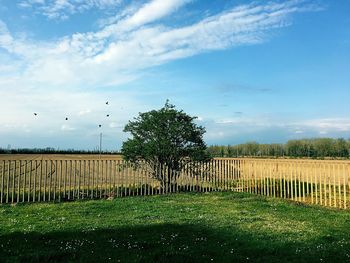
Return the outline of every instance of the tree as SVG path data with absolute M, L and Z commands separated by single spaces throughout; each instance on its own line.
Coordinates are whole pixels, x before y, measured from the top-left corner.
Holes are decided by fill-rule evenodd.
M 336 156 L 339 157 L 347 157 L 348 155 L 347 143 L 345 139 L 341 138 L 338 138 L 335 143 L 336 152 Z
M 169 184 L 176 184 L 177 179 L 182 169 L 193 169 L 198 162 L 204 162 L 210 160 L 209 155 L 206 150 L 206 145 L 203 140 L 203 135 L 205 131 L 204 127 L 196 125 L 193 121 L 198 117 L 192 117 L 181 110 L 178 110 L 167 100 L 163 108 L 143 113 L 139 113 L 139 116 L 128 122 L 123 131 L 131 133 L 132 137 L 123 143 L 121 152 L 125 160 L 129 161 L 137 165 L 145 165 L 149 170 L 152 177 L 160 181 L 162 186 Z
M 254 142 L 249 142 L 245 144 L 246 148 L 246 155 L 251 156 L 256 156 L 258 154 L 259 148 L 259 144 L 257 142 L 253 141 Z

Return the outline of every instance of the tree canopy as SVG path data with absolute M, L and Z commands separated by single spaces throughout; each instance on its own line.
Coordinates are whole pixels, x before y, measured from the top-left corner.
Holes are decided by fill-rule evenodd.
M 256 156 L 267 157 L 271 156 L 276 157 L 295 157 L 322 158 L 350 158 L 350 140 L 346 140 L 342 138 L 335 139 L 333 138 L 312 138 L 310 139 L 289 140 L 286 144 L 260 144 L 256 142 L 249 142 L 244 144 L 223 146 L 212 146 L 208 147 L 208 151 L 212 156 L 219 157 L 244 157 L 251 156 L 258 157 Z
M 162 109 L 141 113 L 127 124 L 124 129 L 124 132 L 128 132 L 133 136 L 123 143 L 121 152 L 125 160 L 137 163 L 145 163 L 153 168 L 153 175 L 160 180 L 165 176 L 156 172 L 158 166 L 166 167 L 173 171 L 180 171 L 186 165 L 190 163 L 205 161 L 209 160 L 209 156 L 206 150 L 206 145 L 203 139 L 205 131 L 204 127 L 197 125 L 194 121 L 197 117 L 190 116 L 181 110 L 177 110 L 174 106 L 167 101 Z

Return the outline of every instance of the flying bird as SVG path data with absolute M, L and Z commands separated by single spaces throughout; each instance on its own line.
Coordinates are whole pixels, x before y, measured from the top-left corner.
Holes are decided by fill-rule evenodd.
M 37 113 L 34 113 L 35 116 L 37 116 Z
M 100 123 L 99 127 L 103 126 L 101 125 Z
M 106 117 L 109 117 L 111 115 L 107 114 Z
M 106 105 L 109 105 L 109 102 L 107 100 Z
M 66 117 L 65 119 L 67 122 L 68 118 L 68 117 Z

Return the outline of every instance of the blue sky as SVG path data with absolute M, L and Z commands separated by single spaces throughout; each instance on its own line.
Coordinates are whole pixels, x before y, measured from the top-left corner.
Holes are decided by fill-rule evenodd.
M 104 149 L 119 149 L 128 135 L 122 132 L 124 125 L 138 113 L 162 107 L 168 98 L 178 108 L 198 117 L 197 122 L 208 130 L 205 136 L 207 144 L 235 144 L 250 141 L 265 143 L 285 142 L 290 139 L 316 137 L 339 137 L 350 138 L 350 110 L 348 103 L 350 96 L 350 0 L 327 1 L 323 0 L 260 1 L 216 0 L 150 0 L 146 1 L 110 0 L 0 0 L 0 147 L 43 147 L 93 149 L 97 147 L 99 132 L 104 134 Z

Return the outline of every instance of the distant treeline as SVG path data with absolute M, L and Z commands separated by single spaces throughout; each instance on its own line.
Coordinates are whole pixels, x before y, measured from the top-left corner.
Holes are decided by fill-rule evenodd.
M 337 139 L 329 138 L 316 138 L 314 139 L 310 139 L 290 140 L 284 144 L 260 144 L 256 142 L 249 142 L 244 144 L 223 146 L 217 146 L 217 145 L 208 147 L 208 152 L 214 157 L 287 157 L 297 157 L 320 158 L 330 157 L 333 158 L 350 158 L 350 140 L 346 140 L 342 138 Z
M 0 148 L 0 154 L 100 154 L 99 150 L 80 150 L 68 149 L 64 150 L 52 148 L 48 147 L 49 148 L 32 148 L 12 149 L 6 149 Z M 116 151 L 101 151 L 101 154 L 120 154 L 120 152 Z

